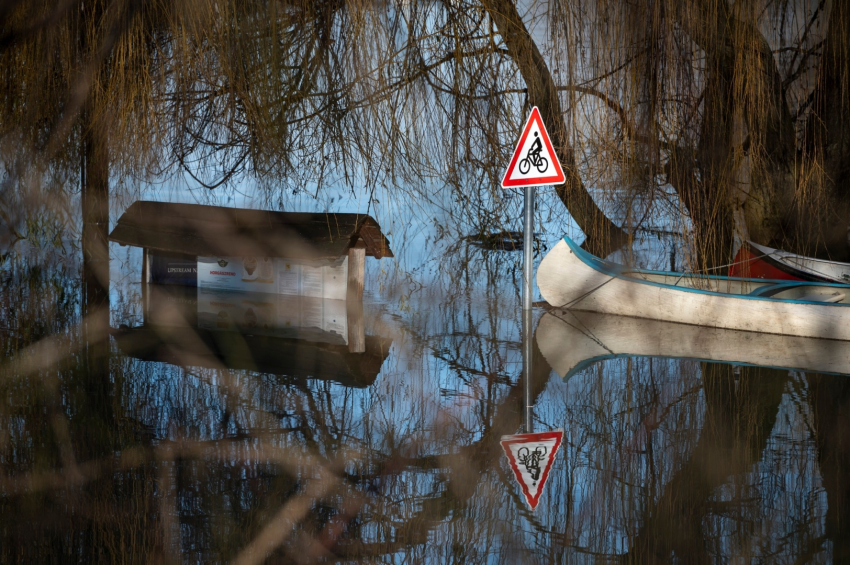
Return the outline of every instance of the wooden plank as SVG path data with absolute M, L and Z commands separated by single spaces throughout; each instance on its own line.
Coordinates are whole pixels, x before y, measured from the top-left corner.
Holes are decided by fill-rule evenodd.
M 142 283 L 146 284 L 151 282 L 150 265 L 150 253 L 148 249 L 144 247 L 143 251 L 142 272 Z
M 348 279 L 347 300 L 362 301 L 363 297 L 365 280 L 365 248 L 358 242 L 355 247 L 348 250 Z
M 353 353 L 361 353 L 365 351 L 365 325 L 363 317 L 363 298 L 365 279 L 365 260 L 366 248 L 362 241 L 358 241 L 348 252 L 348 276 L 347 297 L 348 319 L 348 341 L 349 351 Z
M 367 250 L 367 254 L 379 259 L 385 256 L 392 257 L 392 253 L 388 247 L 388 242 L 386 238 L 381 232 L 380 228 L 376 222 L 364 222 L 358 233 L 364 243 Z
M 148 286 L 150 282 L 150 254 L 148 248 L 143 248 L 142 274 L 141 279 L 143 308 L 143 315 L 146 314 L 149 307 L 149 291 Z

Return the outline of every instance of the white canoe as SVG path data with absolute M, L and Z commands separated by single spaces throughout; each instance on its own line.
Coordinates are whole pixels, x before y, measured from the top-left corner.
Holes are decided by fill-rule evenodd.
M 543 258 L 537 273 L 537 283 L 543 297 L 553 307 L 576 309 L 703 326 L 808 337 L 850 340 L 850 285 L 711 276 L 633 269 L 594 257 L 565 237 Z
M 601 360 L 622 357 L 649 357 L 676 358 L 838 374 L 850 374 L 850 348 L 840 341 L 712 328 L 589 312 L 552 310 L 540 319 L 535 336 L 541 352 L 551 367 L 565 380 Z

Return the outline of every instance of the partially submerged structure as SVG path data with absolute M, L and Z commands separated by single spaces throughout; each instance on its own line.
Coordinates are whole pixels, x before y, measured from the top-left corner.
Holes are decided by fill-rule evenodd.
M 318 282 L 316 269 L 326 267 L 336 270 L 337 278 L 344 273 L 348 289 L 362 296 L 364 257 L 393 257 L 388 241 L 377 222 L 370 215 L 349 213 L 304 213 L 280 212 L 190 204 L 138 201 L 129 207 L 119 219 L 108 239 L 120 244 L 140 247 L 144 249 L 143 282 L 301 295 L 316 295 L 341 299 L 338 283 L 326 291 Z
M 137 201 L 120 217 L 109 238 L 111 242 L 143 248 L 142 282 L 146 313 L 151 306 L 149 285 L 176 285 L 205 291 L 242 293 L 246 296 L 278 295 L 274 301 L 240 297 L 235 303 L 257 303 L 238 315 L 266 320 L 251 331 L 260 332 L 262 325 L 299 328 L 301 338 L 311 331 L 330 332 L 341 336 L 341 344 L 354 353 L 363 353 L 366 347 L 362 316 L 365 257 L 393 257 L 389 242 L 374 219 L 368 215 L 348 213 L 291 213 L 188 204 Z M 201 300 L 198 307 L 198 321 L 239 309 L 232 304 L 218 312 L 202 312 L 205 302 Z M 298 306 L 286 305 L 284 297 L 298 298 Z M 210 304 L 229 304 L 232 300 L 220 297 Z

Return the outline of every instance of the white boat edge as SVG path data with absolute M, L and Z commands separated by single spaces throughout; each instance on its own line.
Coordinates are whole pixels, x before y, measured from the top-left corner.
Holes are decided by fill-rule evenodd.
M 769 257 L 776 261 L 814 276 L 832 280 L 836 282 L 850 282 L 850 264 L 840 262 L 808 257 L 761 245 L 747 240 L 747 244 L 764 256 Z
M 677 273 L 659 273 L 628 268 L 594 257 L 567 238 L 562 238 L 543 259 L 537 271 L 537 284 L 544 299 L 552 306 L 702 326 L 805 337 L 850 340 L 850 304 L 827 304 L 802 300 L 782 299 L 746 294 L 728 294 L 696 288 L 687 288 L 636 278 L 625 273 L 642 273 L 671 276 Z M 844 292 L 850 292 L 848 285 L 820 283 L 803 283 L 757 279 L 751 281 L 755 286 L 772 284 L 837 288 Z M 725 277 L 704 277 L 706 281 L 740 285 L 751 280 Z
M 841 341 L 704 327 L 597 313 L 568 310 L 547 312 L 541 319 L 535 332 L 535 338 L 542 354 L 552 368 L 566 380 L 595 363 L 607 359 L 626 357 L 673 358 L 835 374 L 850 374 L 850 348 Z

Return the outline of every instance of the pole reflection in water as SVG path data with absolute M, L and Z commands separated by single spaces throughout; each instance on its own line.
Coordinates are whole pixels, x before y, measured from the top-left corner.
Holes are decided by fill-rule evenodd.
M 530 309 L 522 309 L 522 364 L 523 402 L 524 406 L 523 415 L 523 428 L 526 434 L 534 432 L 533 390 L 532 375 L 534 359 L 533 350 L 534 342 L 532 325 L 533 323 L 533 311 Z
M 530 275 L 531 243 L 533 236 L 530 214 L 526 212 L 525 219 L 524 274 L 521 319 L 521 337 L 522 369 L 521 380 L 523 395 L 522 429 L 524 433 L 513 435 L 502 436 L 500 443 L 503 449 L 509 465 L 524 497 L 525 501 L 532 510 L 536 510 L 548 479 L 554 461 L 563 440 L 563 430 L 534 433 L 534 410 L 535 396 L 534 369 L 538 364 L 534 359 L 536 349 L 532 331 L 533 323 L 533 313 L 531 301 L 531 280 Z M 526 210 L 533 208 L 533 189 L 526 188 Z M 548 376 L 548 365 L 540 362 L 539 366 L 546 367 L 546 376 Z

